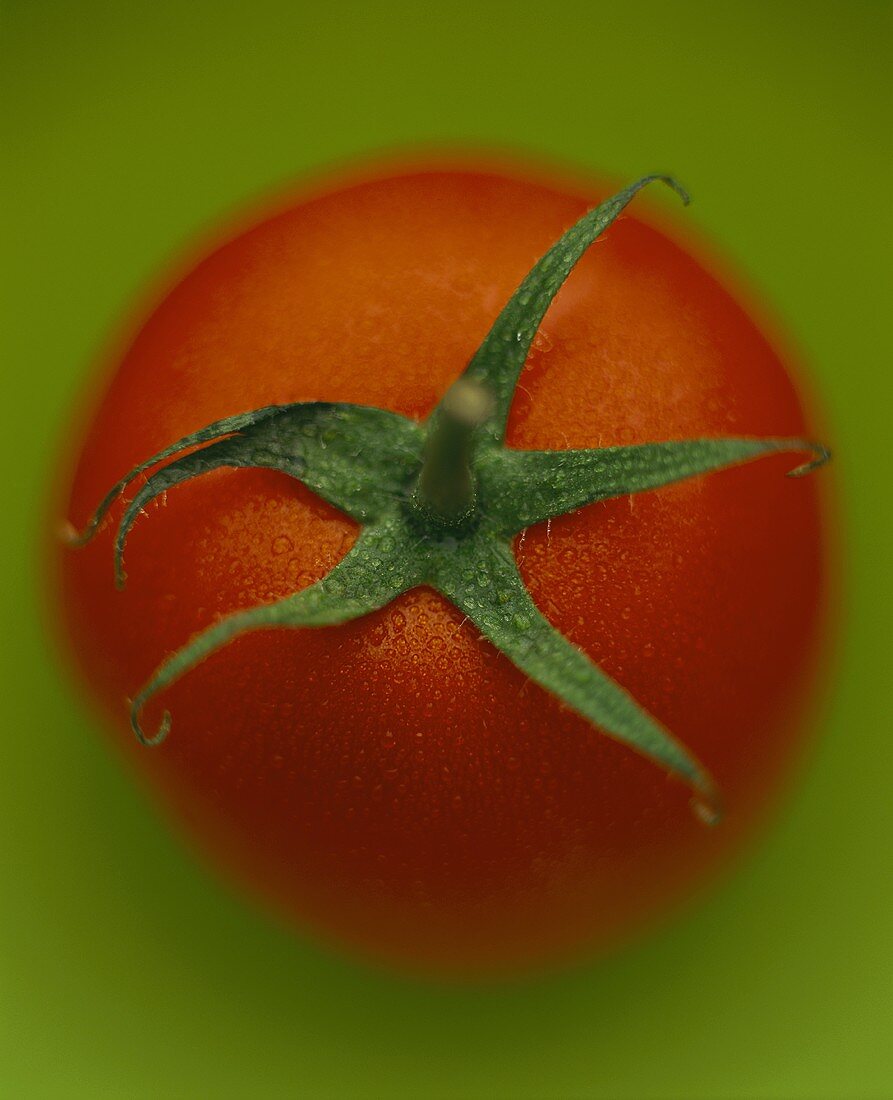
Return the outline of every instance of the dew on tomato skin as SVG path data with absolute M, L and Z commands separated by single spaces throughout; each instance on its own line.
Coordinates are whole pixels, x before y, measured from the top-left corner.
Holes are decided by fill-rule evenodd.
M 549 334 L 544 330 L 540 328 L 535 335 L 531 347 L 541 354 L 545 354 L 552 350 L 553 346 L 553 341 Z

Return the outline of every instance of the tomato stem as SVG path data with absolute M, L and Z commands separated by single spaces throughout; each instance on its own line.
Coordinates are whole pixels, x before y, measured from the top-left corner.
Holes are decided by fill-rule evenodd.
M 473 381 L 462 378 L 447 392 L 430 427 L 426 443 L 423 462 L 412 501 L 414 509 L 428 521 L 446 529 L 458 529 L 467 525 L 474 516 L 476 503 L 476 481 L 473 469 L 472 454 L 475 430 L 484 422 L 492 408 L 493 402 L 488 390 Z

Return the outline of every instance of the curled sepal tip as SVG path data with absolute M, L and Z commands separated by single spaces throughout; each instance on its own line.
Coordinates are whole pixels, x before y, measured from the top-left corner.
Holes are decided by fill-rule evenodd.
M 83 529 L 79 530 L 72 522 L 66 521 L 61 525 L 58 533 L 63 542 L 74 548 L 84 546 L 91 540 L 101 527 L 115 501 L 135 479 L 155 465 L 190 448 L 243 430 L 250 425 L 258 423 L 277 412 L 277 406 L 271 406 L 218 420 L 195 432 L 183 437 L 173 444 L 135 466 L 111 488 Z
M 140 724 L 140 714 L 148 700 L 235 638 L 250 631 L 274 627 L 317 627 L 338 625 L 361 617 L 386 605 L 407 589 L 421 583 L 421 575 L 405 551 L 397 547 L 406 545 L 406 532 L 400 530 L 398 521 L 364 529 L 351 549 L 326 577 L 287 599 L 233 613 L 200 633 L 165 660 L 132 702 L 130 716 L 132 730 L 142 745 L 154 747 L 163 741 L 171 727 L 171 715 L 166 711 L 155 735 L 147 735 Z M 390 550 L 392 569 L 382 568 L 383 555 Z
M 692 812 L 698 821 L 709 827 L 714 827 L 721 823 L 724 813 L 721 799 L 717 791 L 713 790 L 709 792 L 703 792 L 691 799 L 690 804 Z
M 608 447 L 588 450 L 544 451 L 495 450 L 483 458 L 483 471 L 490 515 L 501 531 L 511 535 L 534 523 L 563 514 L 597 501 L 651 490 L 780 452 L 813 452 L 813 459 L 792 471 L 788 476 L 801 476 L 824 464 L 831 454 L 823 445 L 796 438 L 747 438 L 725 437 Z
M 153 735 L 147 735 L 140 724 L 139 717 L 141 712 L 148 697 L 147 693 L 140 693 L 130 704 L 130 721 L 131 727 L 139 743 L 146 747 L 156 747 L 166 739 L 171 728 L 171 716 L 169 711 L 164 711 L 161 721 L 157 730 Z
M 716 787 L 707 769 L 665 728 L 543 617 L 533 602 L 516 566 L 510 547 L 483 532 L 474 543 L 464 545 L 443 559 L 434 573 L 433 582 L 520 671 L 607 734 L 653 762 L 690 787 L 699 803 L 709 807 L 718 807 Z
M 70 520 L 61 520 L 56 527 L 56 536 L 61 542 L 70 547 L 75 548 L 85 544 L 87 540 L 84 536 L 84 532 L 78 530 Z
M 661 182 L 673 190 L 686 204 L 690 201 L 688 193 L 673 176 L 662 174 L 651 174 L 641 178 L 589 211 L 563 234 L 530 270 L 500 313 L 466 369 L 465 376 L 489 389 L 493 396 L 493 409 L 481 435 L 491 443 L 500 444 L 504 438 L 509 411 L 518 379 L 538 328 L 554 298 L 583 254 L 616 220 L 626 207 L 643 188 L 654 182 Z
M 794 478 L 798 478 L 806 476 L 825 465 L 831 460 L 831 452 L 829 448 L 819 442 L 807 442 L 802 445 L 813 453 L 813 458 L 789 471 L 786 476 Z
M 125 489 L 128 483 L 128 479 L 122 479 L 109 492 L 102 501 L 86 525 L 80 531 L 71 520 L 63 520 L 57 527 L 57 534 L 60 540 L 68 547 L 74 549 L 80 548 L 88 544 L 101 527 L 112 505 L 118 497 Z
M 681 198 L 683 205 L 688 206 L 691 202 L 691 195 L 675 177 L 669 174 L 661 174 L 650 177 L 651 180 L 662 182 L 669 187 Z

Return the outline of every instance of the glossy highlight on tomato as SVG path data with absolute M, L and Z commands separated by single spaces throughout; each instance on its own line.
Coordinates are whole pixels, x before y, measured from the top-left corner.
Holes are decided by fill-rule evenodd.
M 72 653 L 122 744 L 180 824 L 234 880 L 248 886 L 298 925 L 374 958 L 430 973 L 505 972 L 608 948 L 689 895 L 726 862 L 758 825 L 795 760 L 816 662 L 824 583 L 820 491 L 814 479 L 790 480 L 791 455 L 775 456 L 632 496 L 602 501 L 522 531 L 513 547 L 522 576 L 545 618 L 680 737 L 709 769 L 723 797 L 724 821 L 710 830 L 690 812 L 690 791 L 644 757 L 608 737 L 527 678 L 440 594 L 420 586 L 359 620 L 337 626 L 257 631 L 232 640 L 149 703 L 148 714 L 175 713 L 175 729 L 156 749 L 133 742 L 125 704 L 165 658 L 223 615 L 288 596 L 325 576 L 354 544 L 358 526 L 292 478 L 275 470 L 221 469 L 180 485 L 135 524 L 127 545 L 128 584 L 117 592 L 112 571 L 113 522 L 82 550 L 59 549 L 60 594 Z M 299 198 L 217 248 L 170 290 L 141 328 L 117 367 L 84 440 L 65 514 L 80 527 L 117 479 L 160 449 L 218 419 L 269 405 L 318 400 L 375 406 L 423 421 L 462 372 L 508 299 L 536 260 L 610 187 L 579 192 L 516 173 L 431 166 L 356 180 Z M 630 210 L 580 259 L 540 325 L 512 403 L 506 443 L 518 449 L 559 450 L 722 436 L 810 437 L 801 402 L 779 355 L 743 309 L 699 262 Z

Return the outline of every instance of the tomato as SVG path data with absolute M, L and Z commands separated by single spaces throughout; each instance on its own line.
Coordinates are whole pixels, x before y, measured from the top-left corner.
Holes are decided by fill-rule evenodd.
M 815 671 L 825 581 L 819 479 L 790 480 L 791 454 L 772 453 L 753 461 L 630 495 L 612 496 L 518 530 L 513 549 L 523 584 L 546 620 L 673 734 L 722 798 L 723 820 L 711 829 L 691 809 L 692 783 L 600 729 L 488 640 L 470 612 L 422 582 L 349 622 L 297 630 L 275 625 L 238 634 L 145 703 L 145 729 L 172 714 L 171 734 L 155 748 L 136 743 L 125 704 L 188 640 L 237 611 L 286 599 L 322 580 L 355 546 L 361 524 L 279 468 L 214 468 L 153 499 L 128 536 L 126 587 L 115 590 L 112 552 L 121 501 L 88 547 L 58 550 L 59 594 L 71 652 L 118 740 L 174 818 L 223 871 L 304 929 L 377 959 L 428 972 L 503 972 L 609 948 L 689 896 L 729 860 L 760 823 L 795 762 Z M 300 402 L 334 402 L 376 407 L 422 423 L 466 367 L 527 271 L 593 204 L 594 194 L 517 173 L 434 165 L 349 181 L 299 197 L 220 245 L 175 284 L 140 327 L 118 364 L 83 440 L 65 513 L 79 528 L 125 472 L 212 422 L 251 410 Z M 706 267 L 630 208 L 582 256 L 545 315 L 524 363 L 504 437 L 511 450 L 568 451 L 688 439 L 810 437 L 802 404 L 776 349 Z M 507 629 L 527 629 L 523 613 Z

